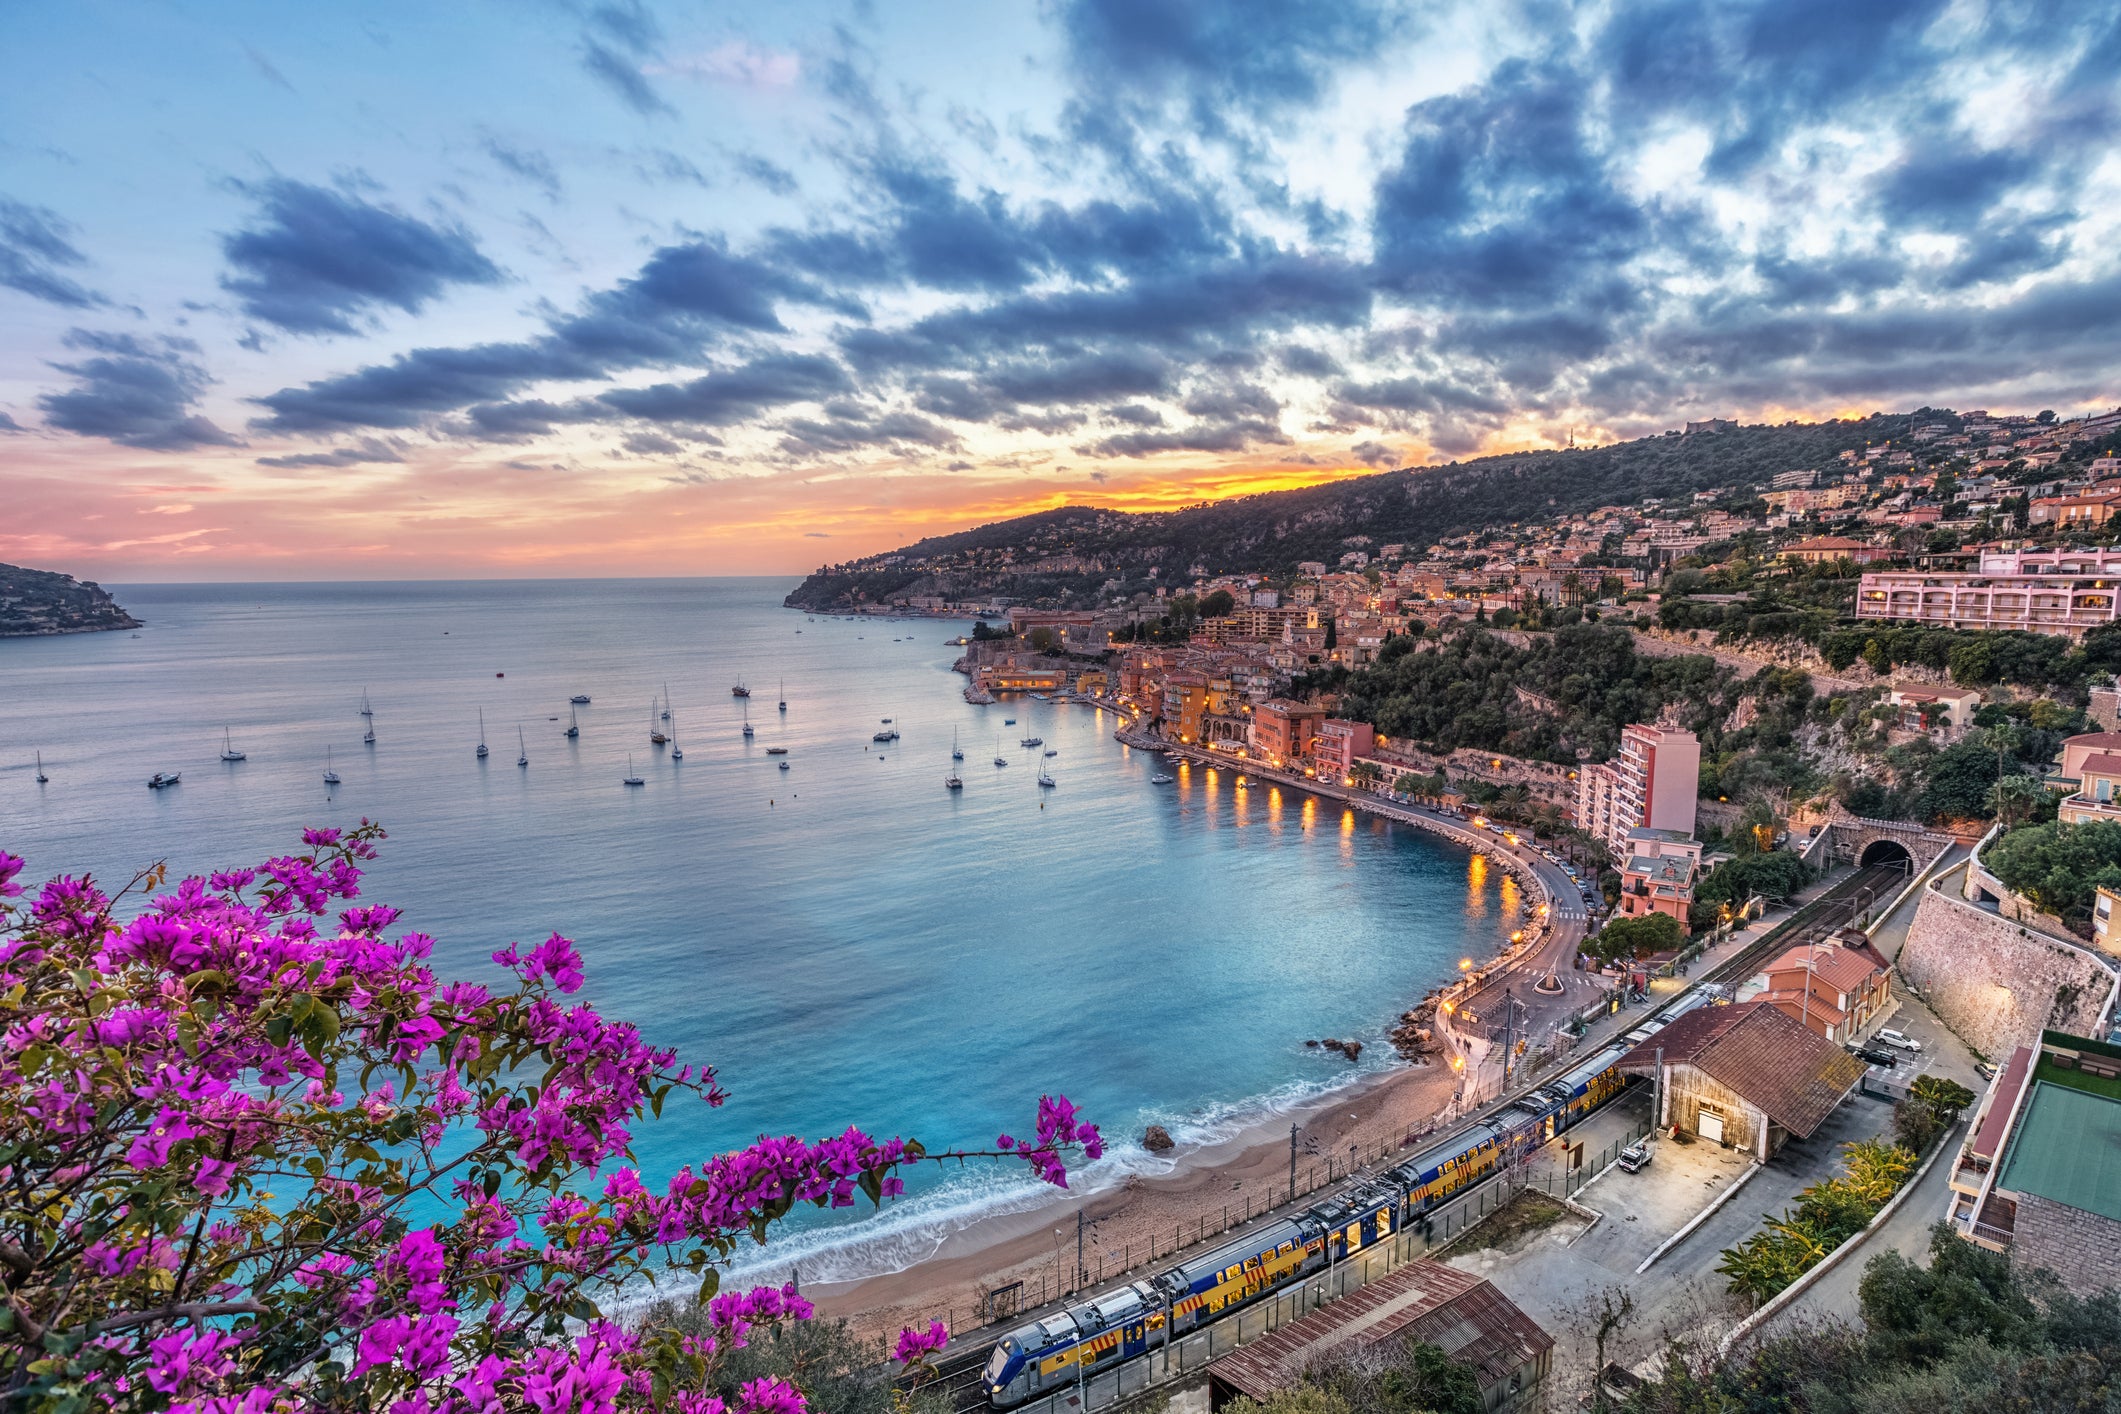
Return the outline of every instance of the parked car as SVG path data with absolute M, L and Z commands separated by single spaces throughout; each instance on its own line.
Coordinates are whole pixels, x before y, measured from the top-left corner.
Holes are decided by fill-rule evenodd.
M 1976 1061 L 1974 1068 L 1978 1077 L 1985 1082 L 1994 1082 L 1997 1068 L 1985 1061 Z
M 1893 1048 L 1913 1053 L 1919 1053 L 1924 1049 L 1921 1042 L 1895 1029 L 1887 1028 L 1877 1032 L 1874 1037 L 1874 1041 Z
M 1649 1165 L 1652 1159 L 1652 1151 L 1646 1143 L 1639 1141 L 1622 1149 L 1618 1157 L 1618 1163 L 1622 1170 L 1631 1173 L 1637 1172 Z
M 1868 1064 L 1890 1068 L 1897 1064 L 1898 1056 L 1888 1048 L 1874 1045 L 1851 1045 L 1847 1048 L 1852 1055 Z

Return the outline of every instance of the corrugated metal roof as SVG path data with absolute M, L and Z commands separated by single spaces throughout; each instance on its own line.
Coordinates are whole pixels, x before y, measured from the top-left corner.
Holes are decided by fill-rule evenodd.
M 1726 1007 L 1706 1007 L 1690 1012 L 1636 1046 L 1617 1063 L 1623 1072 L 1640 1073 L 1653 1069 L 1660 1049 L 1666 1064 L 1690 1064 L 1764 1112 L 1771 1120 L 1800 1137 L 1809 1136 L 1860 1081 L 1865 1068 L 1843 1050 L 1821 1038 L 1769 1003 L 1757 1000 Z
M 1553 1339 L 1486 1279 L 1437 1262 L 1421 1261 L 1407 1266 L 1220 1359 L 1209 1368 L 1212 1377 L 1261 1401 L 1299 1382 L 1308 1367 L 1342 1349 L 1367 1347 L 1396 1338 L 1437 1345 L 1454 1359 L 1474 1367 L 1484 1388 L 1502 1381 L 1552 1347 Z

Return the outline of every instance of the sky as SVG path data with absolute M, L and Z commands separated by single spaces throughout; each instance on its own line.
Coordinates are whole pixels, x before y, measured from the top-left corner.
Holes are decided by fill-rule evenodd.
M 793 573 L 1009 515 L 1073 502 L 1147 509 L 1497 451 L 1639 436 L 1710 414 L 1779 421 L 1929 405 L 2072 413 L 2121 403 L 2121 10 L 2109 4 L 1806 0 L 1288 4 L 1288 0 L 794 0 L 749 8 L 698 0 L 512 0 L 314 5 L 83 0 L 0 9 L 0 559 L 115 581 Z

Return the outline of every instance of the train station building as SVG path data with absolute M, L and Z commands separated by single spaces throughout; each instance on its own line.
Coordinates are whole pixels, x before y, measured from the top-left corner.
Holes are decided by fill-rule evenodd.
M 1220 1411 L 1236 1399 L 1249 1398 L 1263 1403 L 1300 1383 L 1308 1369 L 1325 1360 L 1370 1350 L 1391 1342 L 1432 1345 L 1475 1372 L 1487 1414 L 1510 1414 L 1539 1407 L 1538 1393 L 1550 1370 L 1554 1340 L 1486 1278 L 1428 1259 L 1406 1265 L 1335 1302 L 1213 1362 L 1208 1368 L 1211 1411 Z
M 1763 1163 L 1790 1137 L 1810 1137 L 1861 1081 L 1866 1069 L 1858 1060 L 1764 999 L 1727 1006 L 1706 1006 L 1687 1013 L 1622 1056 L 1616 1064 L 1621 1073 L 1656 1079 L 1661 1097 L 1657 1124 L 1750 1152 Z

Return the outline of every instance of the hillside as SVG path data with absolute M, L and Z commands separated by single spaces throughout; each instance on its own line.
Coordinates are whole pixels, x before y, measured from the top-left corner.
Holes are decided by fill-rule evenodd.
M 98 585 L 58 573 L 0 564 L 0 637 L 36 636 L 135 628 L 141 626 Z
M 1661 435 L 1598 448 L 1502 455 L 1431 468 L 1397 470 L 1309 488 L 1235 498 L 1170 512 L 1128 513 L 1080 506 L 1042 512 L 915 543 L 891 554 L 818 569 L 788 596 L 788 605 L 812 609 L 847 607 L 901 594 L 937 594 L 949 599 L 998 592 L 1022 601 L 1068 607 L 1094 603 L 1112 580 L 1118 593 L 1191 580 L 1196 565 L 1206 575 L 1247 570 L 1286 575 L 1304 560 L 1334 563 L 1353 537 L 1408 545 L 1410 552 L 1471 531 L 1706 490 L 1758 487 L 1780 471 L 1824 466 L 1845 451 L 1903 436 L 1915 420 L 1955 422 L 1949 413 L 1924 410 L 1815 424 L 1751 425 L 1725 431 Z

